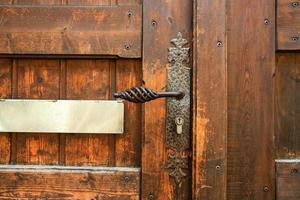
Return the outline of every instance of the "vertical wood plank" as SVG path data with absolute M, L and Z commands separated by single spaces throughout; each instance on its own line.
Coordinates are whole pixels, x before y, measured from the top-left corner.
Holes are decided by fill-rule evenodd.
M 243 1 L 227 0 L 227 31 L 228 73 L 228 161 L 227 173 L 228 181 L 227 185 L 228 199 L 260 199 L 271 200 L 275 199 L 275 182 L 274 147 L 274 143 L 273 139 L 274 135 L 273 108 L 274 104 L 273 97 L 273 79 L 275 64 L 275 1 L 271 0 Z
M 115 156 L 116 154 L 116 166 L 140 166 L 141 138 L 142 133 L 141 126 L 141 105 L 125 102 L 125 132 L 121 136 L 116 135 Z M 116 91 L 123 91 L 129 88 L 141 85 L 141 70 L 142 72 L 141 64 L 139 60 L 118 60 L 116 66 Z
M 0 99 L 11 98 L 12 91 L 11 93 L 12 72 L 12 60 L 8 59 L 0 59 Z M 10 155 L 11 151 L 10 150 L 11 146 L 10 141 L 10 135 L 7 133 L 0 133 L 0 162 L 1 164 L 5 164 L 9 163 L 10 159 Z
M 227 46 L 226 33 L 226 0 L 218 0 L 214 1 L 208 0 L 196 0 L 194 7 L 195 10 L 194 15 L 194 99 L 193 152 L 193 199 L 198 200 L 206 199 L 217 200 L 221 200 L 226 199 L 226 182 L 227 164 L 226 160 L 227 138 L 227 75 L 226 50 Z
M 10 96 L 14 99 L 17 98 L 18 92 L 18 72 L 17 63 L 17 59 L 13 59 L 12 62 L 12 76 L 11 89 L 12 95 Z M 17 159 L 17 135 L 16 133 L 12 133 L 10 134 L 11 138 L 11 155 L 10 162 L 11 164 L 15 164 Z
M 67 60 L 67 77 L 66 98 L 69 99 L 109 99 L 110 91 L 110 61 L 106 60 Z M 67 165 L 102 165 L 107 166 L 109 163 L 110 151 L 114 151 L 110 147 L 109 137 L 115 137 L 111 135 L 99 135 L 79 134 L 75 135 L 66 135 L 65 159 Z
M 67 68 L 66 64 L 66 60 L 62 60 L 64 59 L 60 60 L 60 69 L 59 92 L 59 98 L 62 99 L 66 99 L 66 68 Z M 65 152 L 66 138 L 66 134 L 59 134 L 59 163 L 60 165 L 64 165 L 65 163 Z
M 17 98 L 32 99 L 59 99 L 59 75 L 60 73 L 59 60 L 38 60 L 22 59 L 17 61 L 17 81 Z M 59 154 L 59 138 L 58 134 L 24 134 L 16 134 L 16 162 L 21 164 L 58 164 Z
M 279 159 L 298 158 L 300 154 L 300 144 L 299 140 L 300 134 L 300 129 L 299 125 L 300 115 L 299 109 L 300 101 L 300 82 L 299 84 L 300 76 L 300 55 L 297 53 L 279 53 L 276 58 L 277 58 L 275 85 L 275 126 L 276 146 L 277 158 Z
M 188 38 L 190 47 L 192 46 L 191 42 L 192 30 L 192 1 L 180 0 L 174 0 L 170 1 L 164 0 L 148 0 L 143 2 L 143 78 L 146 87 L 154 90 L 161 91 L 165 90 L 167 82 L 166 78 L 167 76 L 166 72 L 168 64 L 168 48 L 172 46 L 170 40 L 177 37 L 178 32 L 182 33 L 184 38 Z M 144 118 L 142 156 L 142 199 L 154 199 L 158 200 L 173 199 L 191 199 L 189 186 L 186 181 L 183 182 L 182 189 L 179 194 L 175 194 L 175 187 L 169 175 L 169 171 L 164 168 L 167 155 L 165 144 L 165 131 L 166 103 L 165 99 L 159 99 L 145 104 L 143 114 Z

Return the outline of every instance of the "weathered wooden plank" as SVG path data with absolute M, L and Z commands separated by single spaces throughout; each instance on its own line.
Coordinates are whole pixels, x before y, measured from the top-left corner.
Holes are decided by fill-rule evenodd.
M 194 97 L 193 146 L 193 199 L 197 200 L 204 199 L 226 199 L 226 171 L 227 127 L 227 76 L 226 49 L 227 45 L 226 36 L 226 0 L 219 0 L 215 1 L 207 0 L 195 0 L 194 26 Z
M 300 4 L 298 1 L 290 0 L 277 0 L 277 48 L 280 50 L 295 50 L 300 49 L 300 23 L 299 25 L 300 17 Z
M 97 55 L 116 55 L 122 57 L 141 57 L 141 5 L 133 5 L 131 6 L 95 7 L 90 6 L 86 7 L 62 6 L 36 6 L 0 6 L 0 17 L 2 20 L 0 26 L 0 54 L 56 54 Z
M 66 77 L 66 99 L 100 99 L 109 99 L 111 93 L 110 89 L 111 78 L 115 78 L 110 76 L 111 64 L 110 66 L 111 61 L 107 60 L 67 60 Z M 115 137 L 111 135 L 83 135 L 80 134 L 76 135 L 66 135 L 65 160 L 67 165 L 98 165 L 107 166 L 110 161 L 110 153 L 115 150 L 110 148 L 109 137 Z
M 8 59 L 0 59 L 0 98 L 4 99 L 7 98 L 11 98 L 12 90 L 11 84 L 12 80 L 12 60 Z M 11 153 L 10 149 L 11 145 L 10 140 L 10 135 L 6 133 L 1 133 L 0 136 L 0 163 L 4 163 L 7 164 L 10 160 L 10 153 Z
M 49 60 L 39 59 L 35 60 L 25 59 L 16 60 L 16 71 L 13 73 L 17 73 L 16 78 L 17 79 L 15 84 L 17 83 L 15 94 L 15 98 L 34 99 L 59 99 L 59 79 L 60 69 L 59 60 Z M 16 163 L 25 164 L 58 164 L 59 152 L 59 136 L 56 134 L 20 134 L 16 134 L 16 139 L 13 145 L 14 145 L 16 150 L 14 155 L 16 159 Z
M 276 200 L 296 200 L 300 199 L 300 189 L 299 191 L 300 185 L 300 160 L 277 160 L 276 163 Z
M 274 145 L 273 96 L 273 79 L 275 67 L 275 1 L 269 0 L 243 1 L 227 0 L 227 44 L 228 92 L 228 131 L 227 186 L 227 199 L 260 199 L 271 200 L 275 199 L 275 187 Z
M 141 106 L 142 105 L 125 102 L 125 121 L 124 134 L 116 136 L 115 151 L 115 162 L 116 166 L 140 166 L 141 144 L 142 129 L 141 128 L 142 122 L 141 115 L 142 117 Z M 129 88 L 142 85 L 142 76 L 142 69 L 140 60 L 117 60 L 116 63 L 116 91 L 123 91 Z
M 139 198 L 140 181 L 139 170 L 138 168 L 101 168 L 97 167 L 83 168 L 79 167 L 43 166 L 16 166 L 10 165 L 8 166 L 0 166 L 0 199 L 59 199 L 63 200 L 80 199 L 107 199 L 130 200 L 138 200 Z
M 101 5 L 135 5 L 142 4 L 142 0 L 70 0 L 66 3 L 68 3 L 68 5 Z
M 146 87 L 158 91 L 165 90 L 167 82 L 168 48 L 172 46 L 170 40 L 177 37 L 178 32 L 182 33 L 184 38 L 188 39 L 190 48 L 192 46 L 191 42 L 192 34 L 192 1 L 180 0 L 174 0 L 170 1 L 164 0 L 148 0 L 143 2 L 143 78 Z M 166 103 L 165 99 L 159 99 L 145 104 L 143 116 L 144 125 L 143 129 L 144 131 L 142 151 L 142 199 L 154 199 L 158 200 L 173 199 L 191 199 L 191 197 L 189 177 L 186 177 L 181 184 L 181 186 L 176 189 L 174 181 L 169 175 L 170 171 L 165 168 L 168 154 L 168 150 L 165 147 L 165 131 Z
M 299 84 L 300 76 L 300 55 L 296 53 L 279 53 L 277 56 L 275 84 L 275 126 L 276 150 L 278 159 L 298 158 L 300 154 L 300 126 L 299 128 L 300 112 L 299 108 L 300 102 L 300 82 Z

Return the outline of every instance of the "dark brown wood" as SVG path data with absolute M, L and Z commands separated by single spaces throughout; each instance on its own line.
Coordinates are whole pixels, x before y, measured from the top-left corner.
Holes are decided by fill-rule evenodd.
M 0 25 L 0 54 L 53 54 L 100 55 L 116 55 L 122 57 L 136 58 L 141 57 L 141 6 L 137 5 L 125 6 L 105 7 L 83 7 L 57 6 L 53 7 L 45 6 L 41 7 L 9 6 L 0 6 L 0 18 L 4 19 Z
M 299 191 L 300 185 L 300 161 L 298 160 L 278 160 L 276 163 L 276 200 L 296 200 L 300 199 L 300 189 Z
M 1 19 L 5 19 L 0 26 L 9 25 L 2 30 L 10 36 L 13 45 L 4 47 L 23 48 L 24 52 L 11 51 L 6 54 L 1 46 L 1 42 L 6 42 L 0 38 L 0 98 L 51 99 L 78 99 L 82 100 L 91 99 L 113 99 L 113 94 L 116 90 L 142 84 L 142 68 L 140 59 L 120 59 L 119 57 L 141 58 L 141 0 L 135 0 L 120 1 L 114 0 L 23 0 L 15 0 L 7 2 L 0 1 Z M 124 106 L 126 110 L 125 121 L 125 133 L 121 135 L 57 134 L 0 133 L 0 164 L 16 164 L 7 166 L 0 165 L 0 198 L 9 199 L 44 199 L 140 199 L 140 174 L 138 169 L 141 165 L 142 113 L 141 106 L 128 103 Z M 68 49 L 63 49 L 58 53 L 61 43 L 56 37 L 68 39 Z M 69 166 L 90 166 L 82 168 L 63 168 L 64 165 Z M 17 40 L 12 33 L 14 31 L 23 36 Z M 135 44 L 126 49 L 124 42 L 131 42 Z M 30 164 L 35 166 L 24 166 L 20 164 Z M 98 40 L 88 40 L 95 36 Z M 51 169 L 45 165 L 55 165 Z M 109 168 L 117 166 L 129 168 Z M 15 4 L 10 6 L 3 6 L 3 4 Z M 67 23 L 67 30 L 63 29 Z M 92 48 L 86 48 L 90 44 Z
M 115 77 L 110 77 L 110 61 L 106 60 L 69 60 L 67 63 L 66 98 L 69 99 L 109 99 L 110 91 L 110 79 Z M 107 166 L 109 162 L 109 155 L 111 150 L 109 144 L 109 137 L 113 137 L 115 136 L 101 135 L 66 135 L 66 148 L 65 157 L 67 165 L 102 165 Z
M 178 32 L 182 33 L 184 38 L 188 39 L 190 48 L 192 48 L 191 37 L 192 39 L 192 1 L 180 0 L 174 0 L 170 1 L 164 0 L 147 0 L 143 2 L 143 74 L 144 86 L 157 91 L 161 91 L 165 90 L 167 82 L 168 48 L 172 46 L 170 40 L 177 37 Z M 168 154 L 168 150 L 165 147 L 165 135 L 166 99 L 157 99 L 144 105 L 143 134 L 144 132 L 142 151 L 142 199 L 154 199 L 158 200 L 173 199 L 191 199 L 190 177 L 188 177 L 182 182 L 180 190 L 175 191 L 174 182 L 170 176 L 168 171 L 165 166 Z
M 61 4 L 70 5 L 86 5 L 101 6 L 105 6 L 124 5 L 137 5 L 142 3 L 142 0 L 1 0 L 0 4 L 1 3 L 3 5 L 8 5 L 12 4 L 17 5 L 63 5 Z
M 277 158 L 281 159 L 294 158 L 298 158 L 300 154 L 300 127 L 299 123 L 300 117 L 300 107 L 299 109 L 300 101 L 300 54 L 296 53 L 278 53 L 277 56 L 276 70 L 275 85 L 275 126 L 276 146 Z
M 142 134 L 141 125 L 142 121 L 141 117 L 142 117 L 141 105 L 137 105 L 130 103 L 125 103 L 125 131 L 123 135 L 115 135 L 115 166 L 140 166 L 141 154 L 141 140 Z M 116 83 L 116 90 L 122 90 L 129 87 L 133 87 L 135 85 L 140 85 L 142 81 L 141 73 L 142 69 L 140 60 L 118 60 L 116 63 L 116 75 L 115 79 Z
M 210 1 L 212 0 L 196 0 L 194 7 L 194 41 L 196 41 L 194 44 L 194 90 L 193 139 L 193 199 L 197 200 L 208 199 L 217 200 L 226 199 L 226 177 L 227 168 L 226 164 L 227 134 L 227 75 L 226 51 L 227 49 L 226 28 L 226 0 Z
M 241 1 L 227 0 L 227 40 L 228 96 L 228 115 L 227 180 L 227 199 L 254 199 L 275 200 L 275 187 L 274 144 L 273 138 L 274 136 L 273 107 L 273 79 L 275 67 L 275 1 L 271 0 Z
M 3 59 L 1 60 L 0 61 L 0 98 L 11 98 L 11 81 L 12 75 L 11 70 L 12 64 L 11 66 L 12 61 L 9 59 Z M 10 160 L 11 147 L 10 142 L 10 135 L 6 133 L 0 133 L 0 163 L 3 164 L 7 164 Z
M 59 199 L 63 200 L 80 199 L 107 199 L 130 200 L 138 200 L 139 198 L 140 179 L 139 170 L 135 168 L 89 168 L 67 167 L 17 166 L 13 166 L 1 166 L 0 171 L 0 193 L 2 199 Z
M 59 66 L 59 60 L 39 60 L 21 59 L 16 62 L 17 72 L 17 98 L 32 99 L 59 99 L 59 75 L 60 71 Z M 16 139 L 16 163 L 33 164 L 58 164 L 58 147 L 59 136 L 56 134 L 17 134 Z
M 299 22 L 300 18 L 300 2 L 292 0 L 277 0 L 277 48 L 280 50 L 296 50 L 300 49 L 300 26 Z

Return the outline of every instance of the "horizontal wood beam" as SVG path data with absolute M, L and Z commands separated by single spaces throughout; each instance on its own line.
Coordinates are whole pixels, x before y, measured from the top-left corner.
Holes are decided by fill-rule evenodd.
M 33 199 L 37 198 L 42 199 L 94 199 L 104 199 L 137 200 L 139 199 L 140 179 L 140 173 L 138 168 L 106 167 L 73 167 L 51 166 L 38 166 L 6 165 L 0 165 L 0 199 L 4 198 L 7 199 L 21 199 L 25 198 Z
M 141 58 L 141 51 L 142 9 L 141 5 L 134 5 L 130 6 L 111 6 L 106 7 L 86 6 L 51 6 L 0 6 L 0 54 L 19 54 L 68 55 L 115 55 L 120 57 L 137 58 Z
M 300 22 L 299 24 L 300 18 L 300 6 L 299 2 L 291 0 L 278 0 L 277 3 L 277 49 L 282 50 L 299 50 L 300 48 Z

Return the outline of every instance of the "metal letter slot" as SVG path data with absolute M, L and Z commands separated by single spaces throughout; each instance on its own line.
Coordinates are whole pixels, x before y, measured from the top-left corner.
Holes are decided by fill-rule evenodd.
M 35 133 L 33 132 L 43 133 L 80 133 L 103 134 L 123 134 L 124 109 L 124 104 L 120 101 L 76 100 L 59 100 L 55 101 L 47 100 L 0 100 L 0 132 L 28 132 Z

